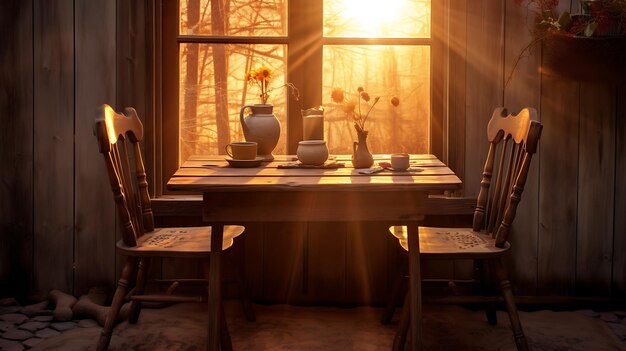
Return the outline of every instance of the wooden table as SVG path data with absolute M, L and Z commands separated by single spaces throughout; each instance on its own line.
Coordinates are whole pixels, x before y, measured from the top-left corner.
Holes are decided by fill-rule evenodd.
M 421 295 L 418 230 L 417 226 L 425 213 L 431 212 L 428 194 L 433 191 L 457 189 L 461 184 L 460 179 L 447 167 L 433 155 L 411 155 L 411 167 L 418 171 L 386 171 L 370 175 L 361 174 L 351 166 L 350 156 L 340 155 L 334 157 L 337 162 L 346 164 L 344 168 L 330 169 L 282 169 L 277 166 L 295 161 L 294 156 L 277 156 L 274 161 L 255 168 L 230 168 L 222 156 L 194 156 L 184 163 L 166 185 L 169 190 L 203 192 L 203 219 L 214 227 L 210 246 L 217 249 L 211 251 L 208 303 L 209 315 L 207 349 L 219 350 L 219 316 L 218 311 L 221 294 L 220 261 L 223 236 L 223 225 L 270 221 L 391 221 L 400 225 L 408 225 L 410 234 L 408 240 L 410 277 L 417 277 L 410 281 L 410 301 L 420 301 Z M 412 342 L 413 350 L 421 349 L 421 303 L 411 303 Z M 389 155 L 375 155 L 375 163 L 389 160 Z

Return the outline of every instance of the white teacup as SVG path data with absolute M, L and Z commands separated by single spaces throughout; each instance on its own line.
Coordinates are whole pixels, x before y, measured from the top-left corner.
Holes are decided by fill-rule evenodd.
M 392 154 L 391 157 L 391 165 L 392 169 L 397 170 L 406 170 L 408 169 L 410 165 L 409 160 L 409 155 L 405 153 L 400 153 L 396 154 Z
M 225 149 L 226 153 L 234 160 L 254 160 L 257 155 L 257 142 L 234 142 L 227 145 Z

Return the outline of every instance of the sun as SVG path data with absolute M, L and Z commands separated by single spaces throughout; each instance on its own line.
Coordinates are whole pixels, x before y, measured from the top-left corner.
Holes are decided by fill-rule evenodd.
M 340 9 L 339 13 L 340 17 L 350 24 L 359 28 L 359 32 L 366 34 L 384 34 L 385 28 L 393 25 L 395 21 L 401 17 L 406 4 L 409 0 L 386 0 L 382 2 L 379 0 L 340 0 L 337 5 Z

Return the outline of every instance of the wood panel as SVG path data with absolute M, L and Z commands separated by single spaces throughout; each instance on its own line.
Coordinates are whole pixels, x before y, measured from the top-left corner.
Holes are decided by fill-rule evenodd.
M 115 279 L 115 237 L 116 225 L 115 208 L 102 156 L 99 151 L 93 133 L 94 122 L 99 106 L 105 103 L 113 104 L 115 100 L 116 82 L 115 75 L 111 74 L 116 68 L 115 58 L 116 48 L 116 15 L 115 2 L 80 0 L 75 2 L 75 82 L 76 86 L 75 101 L 75 141 L 77 146 L 75 152 L 75 273 L 74 292 L 78 295 L 86 293 L 91 286 L 111 286 Z
M 34 266 L 35 290 L 41 292 L 54 288 L 72 292 L 73 280 L 74 189 L 74 36 L 73 0 L 54 1 L 36 0 L 34 4 L 34 178 L 34 238 L 35 242 L 34 253 L 35 259 Z
M 306 244 L 305 249 L 307 253 L 305 262 L 306 274 L 305 300 L 322 304 L 336 303 L 338 301 L 345 303 L 347 287 L 346 283 L 347 275 L 347 222 L 310 222 L 307 226 Z
M 615 153 L 615 86 L 603 83 L 581 83 L 580 98 L 579 154 L 578 209 L 576 277 L 576 293 L 585 295 L 600 294 L 607 295 L 610 291 L 613 242 L 613 225 Z
M 485 133 L 487 124 L 492 115 L 494 108 L 502 104 L 502 69 L 503 56 L 502 49 L 503 45 L 502 38 L 503 29 L 501 20 L 504 12 L 503 1 L 483 0 L 477 0 L 467 7 L 467 53 L 466 100 L 465 179 L 464 183 L 465 195 L 471 197 L 477 196 L 482 174 L 482 169 L 487 154 L 488 144 Z
M 465 159 L 467 151 L 465 147 L 467 122 L 466 115 L 466 94 L 465 89 L 467 85 L 467 42 L 465 37 L 468 25 L 467 0 L 449 1 L 449 59 L 448 108 L 449 119 L 448 144 L 448 165 L 462 181 L 466 183 Z M 452 263 L 454 278 L 460 278 L 473 271 L 472 264 L 462 261 L 456 261 Z M 460 189 L 457 194 L 463 196 L 464 192 Z
M 448 110 L 449 116 L 448 155 L 449 166 L 457 175 L 461 180 L 465 181 L 465 155 L 466 151 L 465 147 L 466 133 L 466 99 L 465 88 L 467 84 L 466 78 L 467 54 L 466 29 L 467 31 L 467 0 L 450 1 L 449 17 L 449 75 Z
M 303 280 L 307 252 L 303 250 L 306 238 L 305 234 L 307 230 L 306 223 L 298 222 L 263 223 L 263 297 L 262 301 L 271 302 L 293 302 L 302 300 L 307 288 Z
M 579 86 L 566 78 L 541 75 L 540 115 L 544 128 L 540 143 L 539 182 L 539 221 L 537 255 L 537 294 L 573 294 L 575 279 L 576 216 L 577 197 L 573 189 L 577 189 L 578 173 L 578 108 Z M 557 8 L 558 13 L 570 9 L 570 1 L 561 1 Z M 545 151 L 549 155 L 541 155 Z M 562 193 L 569 190 L 566 194 Z M 554 205 L 558 202 L 559 206 Z
M 578 108 L 579 86 L 574 81 L 543 75 L 542 80 L 542 97 L 541 104 L 543 131 L 541 141 L 540 165 L 539 206 L 538 266 L 537 281 L 539 294 L 550 294 L 569 295 L 574 293 L 576 254 L 576 238 L 578 170 L 578 154 L 579 112 Z
M 386 223 L 364 223 L 352 222 L 347 225 L 346 250 L 346 284 L 345 299 L 346 303 L 361 305 L 384 304 L 390 287 L 388 283 L 388 275 L 390 262 L 386 248 L 388 238 L 392 235 L 388 232 Z
M 530 25 L 535 21 L 535 14 L 524 6 L 516 5 L 514 0 L 506 0 L 505 36 L 504 95 L 504 106 L 508 108 L 510 112 L 516 112 L 525 107 L 531 107 L 537 109 L 540 117 L 541 81 L 538 72 L 541 61 L 541 43 L 534 43 L 529 51 L 524 51 L 527 45 L 533 41 Z M 539 154 L 537 154 L 529 171 L 528 178 L 511 232 L 510 239 L 512 246 L 511 253 L 508 257 L 511 274 L 516 293 L 527 295 L 535 294 L 536 290 L 537 266 L 537 246 L 539 215 L 538 211 L 539 191 Z
M 0 150 L 0 178 L 3 182 L 0 186 L 0 259 L 0 291 L 21 296 L 29 293 L 32 281 L 33 261 L 33 123 L 33 48 L 32 44 L 33 26 L 33 1 L 12 0 L 0 2 L 0 33 L 6 33 L 0 43 L 0 108 L 0 139 L 2 143 Z
M 240 261 L 244 268 L 244 278 L 246 283 L 245 287 L 249 290 L 249 294 L 252 299 L 258 300 L 262 300 L 264 291 L 263 285 L 264 283 L 264 240 L 263 225 L 260 223 L 249 223 L 245 225 L 245 231 L 242 238 L 245 256 Z
M 613 275 L 612 279 L 613 291 L 613 296 L 626 296 L 626 182 L 623 181 L 626 179 L 626 84 L 622 84 L 618 89 L 616 96 L 617 101 L 616 116 L 616 145 L 615 154 L 616 158 L 615 171 L 615 201 L 613 215 L 615 219 L 613 234 Z

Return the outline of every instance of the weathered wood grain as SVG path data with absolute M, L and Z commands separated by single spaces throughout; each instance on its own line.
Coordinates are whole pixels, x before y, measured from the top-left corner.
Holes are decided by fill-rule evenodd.
M 435 190 L 453 190 L 462 184 L 456 175 L 441 175 L 439 176 L 390 176 L 354 177 L 231 177 L 224 176 L 220 177 L 172 177 L 168 183 L 168 189 L 172 190 L 191 191 L 230 191 L 234 192 L 249 191 L 319 191 L 335 189 L 335 185 L 343 185 L 341 191 L 351 191 L 366 190 L 375 191 L 379 190 L 386 191 Z
M 0 258 L 0 291 L 17 296 L 23 296 L 29 293 L 32 284 L 34 235 L 33 230 L 33 204 L 34 200 L 33 183 L 33 50 L 32 42 L 33 30 L 33 0 L 22 0 L 0 1 L 0 33 L 6 33 L 0 43 L 0 108 L 0 139 L 2 143 L 0 150 L 0 178 L 3 182 L 0 186 Z
M 176 177 L 211 177 L 216 176 L 221 177 L 225 176 L 238 177 L 278 177 L 286 175 L 292 177 L 313 177 L 317 176 L 332 177 L 369 177 L 372 175 L 359 173 L 359 171 L 351 168 L 323 169 L 290 169 L 268 168 L 234 168 L 225 166 L 212 167 L 182 168 L 177 171 Z M 447 167 L 418 167 L 413 171 L 401 171 L 385 170 L 375 174 L 378 176 L 398 176 L 413 175 L 417 176 L 434 175 L 453 175 L 454 173 Z
M 346 277 L 346 292 L 345 301 L 352 304 L 365 305 L 382 305 L 386 300 L 389 289 L 387 283 L 389 279 L 389 266 L 388 251 L 386 247 L 389 234 L 385 232 L 385 223 L 373 223 L 353 222 L 348 224 L 347 228 Z
M 263 297 L 262 301 L 271 302 L 283 301 L 288 302 L 302 302 L 307 292 L 307 286 L 304 280 L 306 267 L 305 263 L 307 254 L 304 250 L 307 230 L 306 223 L 298 222 L 283 222 L 281 223 L 269 223 L 263 224 Z
M 522 52 L 534 39 L 531 33 L 535 14 L 524 6 L 517 6 L 513 0 L 507 0 L 505 16 L 505 77 L 504 105 L 508 108 L 510 112 L 515 112 L 525 107 L 540 108 L 541 95 L 541 77 L 539 71 L 541 60 L 541 42 L 533 43 L 528 51 Z M 511 254 L 507 257 L 508 265 L 516 292 L 525 295 L 532 295 L 536 293 L 537 249 L 537 243 L 539 216 L 538 212 L 539 190 L 539 168 L 538 155 L 536 155 L 537 161 L 531 166 L 521 202 L 518 209 L 511 233 L 510 241 L 512 245 Z M 538 110 L 540 118 L 542 112 Z
M 581 83 L 580 104 L 579 156 L 577 244 L 576 255 L 576 292 L 585 295 L 606 294 L 610 292 L 613 249 L 613 218 L 615 177 L 615 87 L 611 84 Z
M 327 304 L 339 301 L 345 301 L 346 297 L 347 283 L 347 227 L 347 223 L 329 222 L 310 222 L 307 226 L 307 244 L 305 248 L 307 251 L 307 259 L 304 263 L 308 274 L 304 277 L 307 281 L 306 297 L 315 297 L 309 298 L 311 303 L 316 303 Z
M 466 85 L 466 101 L 465 178 L 464 184 L 465 196 L 477 196 L 485 158 L 487 154 L 488 144 L 485 134 L 486 127 L 495 107 L 502 105 L 503 37 L 502 17 L 504 13 L 503 1 L 480 0 L 471 2 L 471 6 L 467 6 L 467 34 L 466 38 L 467 56 Z
M 540 168 L 539 201 L 539 216 L 537 290 L 539 294 L 569 295 L 574 293 L 576 258 L 577 209 L 578 203 L 576 190 L 578 186 L 578 154 L 579 112 L 578 107 L 579 85 L 570 80 L 542 75 L 542 97 L 541 104 L 543 131 L 539 161 Z
M 279 166 L 289 166 L 294 162 L 278 162 L 262 163 L 261 166 L 246 168 L 234 168 L 229 166 L 228 162 L 223 159 L 219 160 L 195 160 L 187 161 L 180 167 L 183 169 L 190 169 L 223 168 L 235 169 L 235 172 L 254 172 L 259 170 L 262 165 L 266 169 L 270 169 L 274 172 L 284 172 L 285 168 L 278 169 Z M 421 159 L 419 160 L 411 160 L 410 167 L 428 168 L 433 167 L 445 167 L 446 165 L 441 161 L 434 159 Z M 331 168 L 323 170 L 327 173 L 340 172 L 350 172 L 354 170 L 350 161 L 339 161 L 339 163 L 344 165 L 337 168 Z M 304 174 L 309 173 L 316 172 L 314 168 L 297 168 L 293 167 L 287 169 L 294 169 L 299 171 Z M 353 173 L 358 174 L 358 172 Z
M 73 1 L 69 0 L 53 1 L 34 1 L 34 8 L 34 191 L 35 195 L 34 212 L 34 249 L 35 261 L 34 265 L 35 289 L 39 292 L 45 292 L 52 288 L 70 292 L 73 288 L 74 191 L 74 16 Z
M 261 221 L 268 222 L 297 221 L 376 221 L 383 220 L 394 221 L 400 224 L 408 221 L 421 219 L 422 214 L 431 214 L 436 213 L 441 209 L 433 208 L 428 201 L 425 192 L 381 192 L 377 193 L 367 192 L 342 192 L 338 191 L 300 192 L 267 191 L 265 192 L 220 192 L 206 193 L 204 203 L 203 216 L 206 221 L 220 220 L 232 224 Z
M 613 264 L 612 291 L 614 296 L 618 297 L 626 295 L 626 182 L 622 181 L 626 178 L 626 84 L 621 84 L 617 89 L 616 129 L 615 168 L 615 201 L 613 214 L 614 218 L 613 243 Z
M 449 51 L 449 78 L 452 82 L 449 86 L 448 109 L 449 117 L 448 156 L 449 165 L 455 172 L 460 179 L 465 180 L 465 155 L 467 151 L 465 147 L 466 133 L 466 95 L 467 73 L 467 50 L 466 33 L 468 20 L 467 15 L 467 0 L 457 0 L 449 3 L 450 8 L 449 13 L 449 28 L 450 34 Z
M 217 155 L 203 154 L 201 155 L 192 155 L 186 160 L 184 164 L 187 164 L 187 162 L 196 161 L 223 161 L 226 157 L 223 155 Z M 275 155 L 274 163 L 278 163 L 287 162 L 297 161 L 297 155 Z M 433 160 L 435 161 L 439 159 L 431 154 L 410 154 L 410 160 Z M 340 162 L 349 161 L 351 160 L 351 155 L 339 154 L 337 155 L 330 155 L 329 158 Z M 390 154 L 375 154 L 372 158 L 376 161 L 390 161 Z
M 110 286 L 115 279 L 116 270 L 115 263 L 116 222 L 115 207 L 109 186 L 104 163 L 93 134 L 94 121 L 99 107 L 104 103 L 114 103 L 115 99 L 116 43 L 115 29 L 116 19 L 115 2 L 98 2 L 82 0 L 75 2 L 75 82 L 76 86 L 75 109 L 75 138 L 76 142 L 75 159 L 75 274 L 74 292 L 78 295 L 83 295 L 92 286 Z
M 264 254 L 264 227 L 262 223 L 246 223 L 245 227 L 246 229 L 243 236 L 239 240 L 243 241 L 245 258 L 241 258 L 239 262 L 243 265 L 245 282 L 244 288 L 249 289 L 249 295 L 253 300 L 258 301 L 262 300 L 264 291 L 263 287 L 264 281 L 264 261 L 266 258 Z M 269 259 L 273 258 L 270 255 Z

